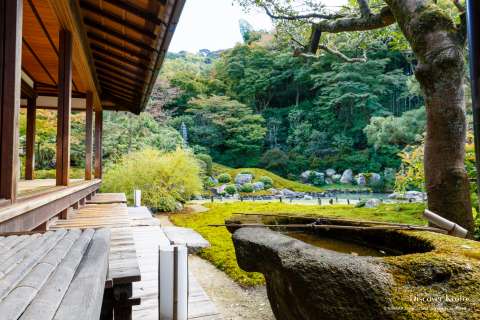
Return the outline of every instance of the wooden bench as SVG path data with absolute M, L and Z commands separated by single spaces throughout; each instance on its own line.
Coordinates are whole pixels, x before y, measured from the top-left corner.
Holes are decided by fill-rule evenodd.
M 88 229 L 83 231 L 78 229 L 52 231 L 41 234 L 18 235 L 5 237 L 0 237 L 0 312 L 1 318 L 6 320 L 15 319 L 29 320 L 46 319 L 99 319 L 103 300 L 105 281 L 107 276 L 110 239 L 110 231 L 106 229 L 96 230 Z

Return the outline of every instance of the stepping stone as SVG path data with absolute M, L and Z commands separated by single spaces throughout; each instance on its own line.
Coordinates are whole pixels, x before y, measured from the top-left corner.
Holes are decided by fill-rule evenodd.
M 189 253 L 195 253 L 199 251 L 204 248 L 206 248 L 210 246 L 209 242 L 203 238 L 200 234 L 193 230 L 189 228 L 176 227 L 172 227 L 168 226 L 169 227 L 162 227 L 162 229 L 169 240 L 170 240 L 171 244 L 178 245 L 187 245 Z

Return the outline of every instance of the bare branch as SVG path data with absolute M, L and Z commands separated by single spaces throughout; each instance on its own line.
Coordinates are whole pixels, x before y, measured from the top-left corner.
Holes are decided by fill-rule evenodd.
M 349 63 L 354 63 L 359 62 L 363 63 L 368 61 L 367 54 L 366 56 L 366 51 L 363 52 L 363 57 L 350 58 L 341 52 L 325 45 L 319 45 L 319 49 L 321 49 L 337 57 L 343 61 Z M 301 52 L 297 50 L 297 51 L 294 52 L 294 56 L 300 56 L 308 58 L 313 58 L 317 59 L 321 57 L 320 56 L 315 54 L 309 53 Z
M 266 12 L 266 13 L 270 18 L 278 20 L 298 20 L 319 19 L 335 19 L 344 17 L 344 15 L 338 14 L 321 14 L 313 13 L 301 15 L 277 15 L 273 14 L 267 6 L 263 6 L 263 7 Z
M 315 27 L 320 29 L 323 32 L 337 33 L 341 32 L 356 31 L 361 31 L 377 29 L 385 27 L 394 23 L 395 19 L 393 15 L 388 7 L 385 7 L 380 10 L 380 12 L 375 14 L 371 14 L 365 17 L 354 17 L 344 18 L 333 20 L 325 20 L 315 24 Z

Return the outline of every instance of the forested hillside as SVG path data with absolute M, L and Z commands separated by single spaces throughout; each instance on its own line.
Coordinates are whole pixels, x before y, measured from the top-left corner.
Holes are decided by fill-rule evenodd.
M 422 97 L 413 73 L 415 62 L 410 54 L 391 48 L 388 44 L 375 40 L 367 41 L 364 62 L 347 62 L 330 53 L 317 57 L 295 56 L 291 47 L 273 34 L 253 31 L 246 21 L 240 24 L 245 42 L 222 52 L 203 50 L 196 54 L 182 52 L 169 54 L 149 110 L 159 121 L 175 128 L 188 138 L 188 145 L 198 153 L 209 153 L 216 162 L 233 167 L 262 167 L 287 177 L 297 176 L 304 170 L 333 168 L 339 171 L 351 168 L 355 172 L 381 172 L 386 168 L 398 169 L 401 161 L 399 152 L 409 145 L 421 143 L 426 121 Z M 363 49 L 350 45 L 345 55 L 362 56 Z

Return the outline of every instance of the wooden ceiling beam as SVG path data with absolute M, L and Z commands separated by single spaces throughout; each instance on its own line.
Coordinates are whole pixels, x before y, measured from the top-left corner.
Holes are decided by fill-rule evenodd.
M 110 77 L 101 73 L 99 73 L 99 79 L 100 81 L 104 81 L 114 83 L 118 85 L 127 89 L 133 89 L 133 90 L 138 92 L 138 91 L 142 92 L 143 90 L 143 88 L 141 86 L 134 84 L 125 83 L 124 81 L 117 79 L 119 78 Z
M 130 67 L 129 67 L 114 60 L 103 56 L 99 56 L 98 54 L 94 54 L 95 60 L 96 65 L 97 63 L 109 65 L 113 68 L 113 67 L 117 67 L 114 69 L 122 70 L 124 74 L 125 73 L 129 74 L 134 75 L 143 79 L 145 78 L 145 73 L 140 70 L 135 70 Z
M 138 84 L 142 86 L 146 85 L 143 78 L 127 73 L 122 70 L 119 70 L 108 65 L 109 64 L 104 64 L 103 62 L 97 61 L 96 64 L 97 70 L 100 72 L 108 73 L 109 74 L 113 74 L 120 78 L 124 78 L 130 81 Z
M 97 68 L 98 73 L 105 77 L 112 78 L 113 78 L 120 82 L 130 85 L 143 88 L 145 85 L 145 83 L 138 79 L 134 77 L 126 77 L 122 75 L 120 75 L 116 72 L 109 70 L 101 68 Z
M 144 36 L 148 37 L 153 40 L 157 39 L 156 38 L 156 34 L 149 29 L 142 26 L 129 21 L 120 16 L 109 11 L 103 9 L 96 5 L 85 0 L 80 0 L 80 4 L 81 8 L 90 12 L 98 15 L 105 18 L 122 25 Z
M 166 26 L 165 22 L 158 18 L 158 16 L 139 7 L 134 5 L 127 1 L 119 0 L 104 0 L 104 1 L 109 3 L 128 12 L 141 18 L 157 25 L 162 25 Z
M 103 92 L 109 93 L 114 96 L 121 97 L 127 101 L 128 101 L 133 104 L 136 104 L 134 103 L 138 102 L 138 98 L 127 94 L 115 88 L 114 88 L 107 85 L 103 87 Z
M 119 54 L 113 51 L 105 49 L 97 45 L 93 44 L 91 44 L 92 51 L 106 56 L 112 58 L 116 59 L 117 61 L 125 63 L 130 65 L 136 68 L 142 69 L 145 71 L 150 70 L 151 72 L 151 69 L 146 66 L 144 61 L 135 61 L 125 56 Z
M 106 42 L 103 36 L 93 31 L 88 31 L 87 34 L 90 39 L 95 41 L 104 46 L 110 47 L 129 54 L 135 57 L 142 59 L 146 61 L 150 60 L 149 56 L 142 53 L 143 52 L 136 51 L 112 41 Z
M 109 79 L 104 79 L 100 78 L 100 82 L 102 86 L 106 84 L 116 88 L 130 94 L 131 92 L 132 96 L 139 95 L 139 92 L 135 90 L 135 88 L 130 87 L 119 84 L 108 80 Z
M 84 21 L 85 25 L 98 31 L 103 32 L 109 36 L 112 36 L 116 38 L 126 42 L 135 47 L 143 49 L 152 52 L 156 52 L 157 50 L 153 48 L 149 45 L 143 42 L 133 38 L 114 29 L 106 25 L 104 25 L 88 17 L 84 17 Z

